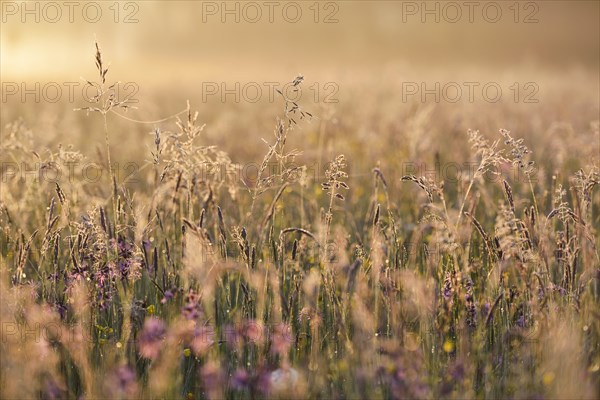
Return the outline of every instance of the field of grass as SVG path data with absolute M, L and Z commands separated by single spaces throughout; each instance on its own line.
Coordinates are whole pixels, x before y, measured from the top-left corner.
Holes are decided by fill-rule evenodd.
M 600 394 L 600 159 L 600 127 L 597 71 L 574 70 L 560 77 L 550 71 L 539 71 L 537 84 L 544 88 L 543 101 L 441 104 L 403 98 L 392 81 L 357 76 L 338 105 L 291 101 L 288 93 L 277 93 L 275 102 L 252 108 L 234 104 L 226 115 L 221 106 L 169 99 L 169 109 L 183 110 L 169 117 L 159 106 L 151 124 L 135 121 L 105 59 L 118 63 L 107 46 L 89 49 L 95 60 L 97 97 L 69 109 L 61 127 L 44 131 L 48 105 L 20 105 L 3 111 L 1 138 L 0 244 L 1 398 L 131 398 L 248 399 L 261 398 L 384 399 L 477 398 L 594 399 Z M 154 93 L 138 103 L 162 105 L 172 93 Z M 310 76 L 290 76 L 291 87 L 306 88 L 312 84 Z

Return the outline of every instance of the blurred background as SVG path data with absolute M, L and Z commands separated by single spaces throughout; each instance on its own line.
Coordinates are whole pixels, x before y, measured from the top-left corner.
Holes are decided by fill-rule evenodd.
M 232 76 L 255 75 L 262 71 L 269 79 L 284 71 L 303 71 L 306 75 L 327 72 L 334 74 L 351 69 L 366 69 L 375 74 L 394 64 L 445 69 L 488 67 L 504 68 L 523 63 L 532 63 L 559 68 L 575 65 L 597 68 L 599 60 L 599 1 L 483 2 L 322 1 L 292 2 L 179 1 L 79 2 L 67 7 L 61 2 L 49 2 L 59 7 L 39 2 L 4 2 L 2 8 L 2 79 L 24 79 L 34 77 L 69 79 L 90 71 L 89 56 L 95 36 L 106 50 L 106 56 L 114 62 L 113 74 L 123 78 L 177 83 Z
M 73 113 L 73 108 L 87 105 L 81 95 L 82 79 L 97 80 L 94 58 L 94 40 L 100 43 L 105 63 L 111 62 L 106 81 L 130 83 L 124 90 L 138 101 L 137 109 L 128 111 L 129 118 L 154 121 L 181 111 L 189 98 L 205 123 L 210 141 L 230 149 L 237 146 L 249 159 L 251 150 L 230 138 L 244 134 L 258 139 L 272 129 L 274 117 L 281 106 L 268 98 L 269 84 L 290 82 L 297 74 L 305 75 L 303 106 L 317 115 L 341 115 L 350 111 L 353 116 L 377 119 L 376 107 L 386 120 L 348 129 L 369 135 L 381 128 L 380 123 L 391 124 L 432 102 L 436 112 L 444 111 L 457 131 L 473 127 L 497 130 L 500 118 L 516 120 L 514 128 L 535 128 L 536 115 L 554 113 L 558 121 L 568 118 L 572 109 L 594 118 L 598 109 L 599 26 L 600 1 L 487 2 L 317 1 L 296 2 L 150 1 L 97 2 L 2 2 L 1 50 L 2 122 L 22 116 L 33 129 L 40 143 L 71 141 L 85 147 L 91 139 L 80 122 L 86 113 Z M 436 82 L 441 86 L 452 81 L 464 90 L 457 103 L 431 95 L 422 96 L 420 89 L 435 88 Z M 128 132 L 121 140 L 135 145 L 154 125 L 137 125 L 118 119 L 114 123 Z M 53 96 L 52 87 L 40 99 L 24 94 L 23 88 L 40 92 L 51 81 L 63 87 L 59 102 L 47 101 Z M 482 99 L 481 87 L 491 81 L 502 89 L 502 100 L 497 103 Z M 240 88 L 249 83 L 263 90 L 258 102 L 250 101 Z M 477 82 L 474 101 L 468 101 L 466 82 Z M 241 112 L 250 110 L 254 116 L 253 123 L 237 121 Z M 78 83 L 73 100 L 68 98 L 65 82 Z M 419 91 L 407 97 L 406 83 L 416 84 Z M 498 105 L 510 103 L 504 116 L 497 114 Z M 514 117 L 516 105 L 520 107 L 519 115 L 531 114 L 526 120 Z M 236 88 L 241 100 L 224 92 Z M 562 105 L 553 107 L 553 99 L 561 99 Z M 101 122 L 90 118 L 89 125 Z

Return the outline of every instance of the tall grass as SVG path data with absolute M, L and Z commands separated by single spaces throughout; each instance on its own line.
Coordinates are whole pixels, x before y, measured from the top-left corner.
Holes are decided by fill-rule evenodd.
M 255 179 L 241 178 L 242 165 L 233 156 L 207 142 L 204 127 L 188 102 L 184 115 L 156 127 L 148 137 L 146 163 L 138 170 L 136 190 L 113 172 L 112 144 L 119 133 L 108 131 L 115 107 L 128 106 L 105 86 L 107 72 L 98 46 L 95 58 L 102 85 L 97 104 L 84 109 L 100 112 L 105 131 L 105 174 L 98 180 L 3 179 L 0 208 L 1 302 L 2 324 L 0 398 L 596 398 L 600 390 L 600 292 L 598 160 L 581 156 L 568 163 L 536 156 L 536 143 L 517 138 L 520 132 L 458 132 L 444 143 L 445 152 L 429 157 L 474 164 L 476 169 L 455 179 L 424 174 L 399 175 L 397 157 L 424 157 L 432 110 L 416 107 L 405 126 L 368 137 L 358 152 L 342 148 L 323 166 L 324 176 L 313 174 L 300 150 L 286 148 L 295 135 L 305 135 L 308 144 L 314 128 L 319 154 L 328 154 L 333 145 L 324 136 L 356 131 L 347 122 L 318 119 L 282 94 L 283 114 L 277 117 L 273 140 L 264 140 L 266 155 L 258 160 Z M 37 172 L 81 165 L 86 156 L 67 146 L 43 154 L 36 147 L 25 124 L 19 120 L 4 127 L 2 149 L 5 159 L 36 163 Z M 401 150 L 383 149 L 380 142 L 418 134 Z M 581 134 L 598 143 L 597 119 Z M 369 174 L 352 174 L 352 167 L 367 162 Z M 298 76 L 292 84 L 300 87 L 304 78 Z M 368 157 L 376 149 L 380 162 Z M 554 135 L 559 148 L 567 145 Z M 247 147 L 254 138 L 244 137 Z

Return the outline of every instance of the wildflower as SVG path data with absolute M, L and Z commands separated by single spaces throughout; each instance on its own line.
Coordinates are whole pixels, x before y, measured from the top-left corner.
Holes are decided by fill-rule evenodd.
M 111 246 L 116 247 L 118 256 L 117 268 L 116 271 L 119 277 L 123 280 L 127 279 L 130 275 L 134 266 L 139 262 L 138 258 L 135 253 L 133 244 L 127 241 L 120 235 L 117 240 L 113 239 L 111 241 Z
M 202 315 L 199 303 L 199 296 L 192 290 L 190 290 L 186 297 L 186 303 L 182 310 L 182 313 L 185 318 L 189 320 L 196 320 Z
M 255 375 L 253 381 L 253 385 L 252 387 L 253 391 L 260 393 L 266 397 L 269 393 L 271 389 L 271 379 L 272 375 L 270 371 L 263 367 L 261 367 Z
M 450 301 L 452 294 L 452 283 L 450 274 L 447 272 L 444 280 L 443 289 L 443 296 L 446 301 Z
M 275 326 L 272 338 L 271 348 L 272 352 L 281 356 L 286 355 L 291 347 L 292 341 L 292 334 L 291 327 L 287 324 L 282 323 Z
M 198 356 L 204 355 L 208 350 L 214 343 L 214 331 L 212 327 L 208 326 L 202 326 L 195 329 L 193 338 L 191 342 L 191 347 L 195 355 Z
M 66 306 L 61 302 L 56 302 L 54 305 L 55 308 L 59 315 L 61 320 L 65 320 L 67 313 L 68 310 Z
M 164 296 L 161 300 L 161 304 L 166 304 L 169 300 L 173 299 L 174 295 L 173 290 L 168 290 L 164 292 Z
M 408 356 L 398 349 L 388 349 L 389 357 L 388 362 L 378 368 L 377 374 L 389 389 L 391 398 L 399 399 L 404 398 L 418 399 L 423 398 L 431 398 L 429 388 L 422 377 L 423 363 L 422 357 L 419 353 L 413 352 Z
M 199 373 L 203 386 L 207 393 L 209 398 L 220 398 L 219 393 L 222 389 L 224 385 L 225 375 L 221 368 L 215 361 L 210 361 L 203 365 L 200 370 Z
M 139 348 L 140 354 L 146 358 L 155 359 L 159 357 L 161 342 L 165 339 L 166 329 L 165 324 L 158 318 L 153 317 L 145 320 L 143 329 L 139 337 Z
M 477 321 L 477 311 L 474 300 L 473 295 L 473 283 L 470 279 L 465 283 L 466 289 L 465 301 L 467 310 L 466 322 L 469 327 L 472 328 L 476 327 Z
M 111 372 L 105 382 L 106 389 L 111 398 L 116 398 L 124 396 L 130 398 L 135 397 L 137 390 L 136 374 L 133 369 L 126 365 L 121 365 Z
M 201 314 L 200 314 L 198 305 L 196 304 L 191 304 L 187 303 L 182 309 L 182 313 L 185 318 L 189 320 L 195 320 L 199 318 Z
M 230 385 L 236 390 L 243 390 L 249 388 L 251 383 L 251 376 L 246 370 L 242 369 L 238 369 L 234 374 L 230 381 Z
M 232 389 L 240 391 L 243 390 L 248 390 L 254 397 L 256 394 L 260 394 L 265 397 L 269 394 L 270 386 L 271 372 L 262 366 L 260 366 L 250 371 L 240 368 L 236 370 L 229 380 L 229 385 Z

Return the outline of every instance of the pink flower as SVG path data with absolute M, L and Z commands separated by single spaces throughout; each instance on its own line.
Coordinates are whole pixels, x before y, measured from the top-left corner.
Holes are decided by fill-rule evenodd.
M 275 354 L 282 356 L 288 353 L 293 341 L 292 332 L 291 328 L 289 324 L 282 323 L 275 326 L 272 336 L 271 349 Z
M 194 336 L 191 342 L 191 348 L 196 356 L 200 356 L 205 354 L 208 350 L 214 343 L 214 338 L 215 334 L 213 329 L 209 326 L 201 326 L 194 331 Z

